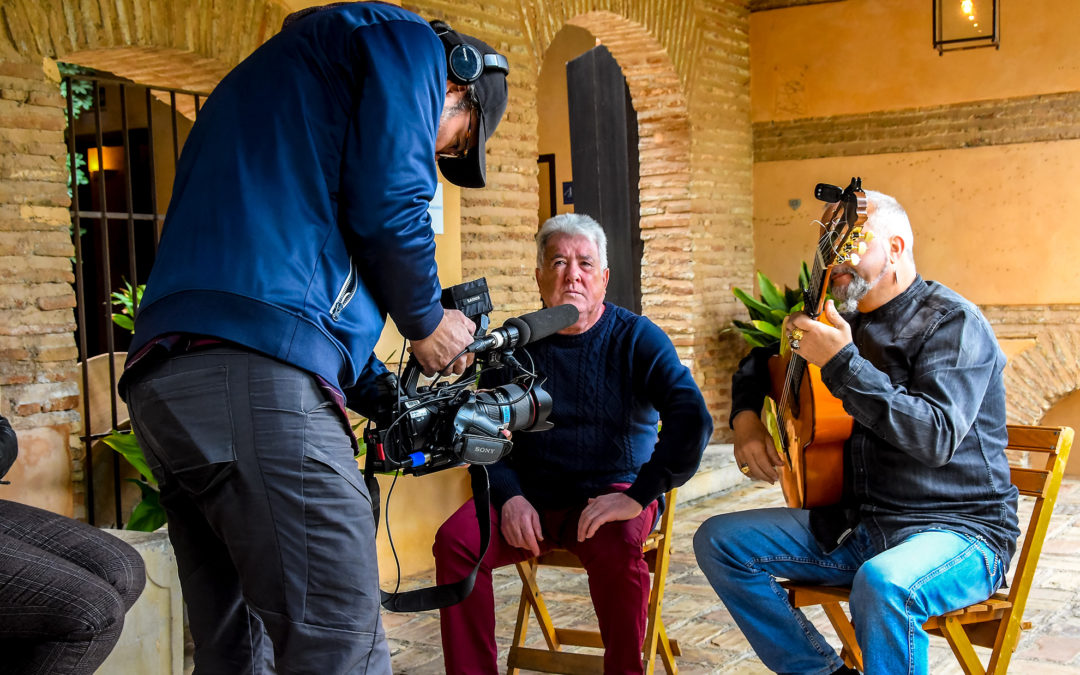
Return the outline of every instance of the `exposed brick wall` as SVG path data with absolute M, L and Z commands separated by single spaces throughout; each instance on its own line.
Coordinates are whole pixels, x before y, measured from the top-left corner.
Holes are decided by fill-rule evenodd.
M 1032 341 L 1032 345 L 1010 358 L 1004 374 L 1007 396 L 1007 418 L 1010 423 L 1029 424 L 1039 423 L 1046 411 L 1066 396 L 1080 388 L 1080 330 L 1076 327 L 1080 322 L 1080 305 L 1060 304 L 1056 305 L 985 305 L 980 307 L 999 339 Z
M 536 83 L 545 49 L 564 24 L 581 25 L 600 37 L 624 69 L 640 122 L 641 223 L 645 247 L 642 284 L 644 311 L 670 334 L 684 360 L 690 364 L 718 421 L 727 415 L 726 375 L 742 345 L 719 334 L 738 311 L 729 287 L 752 284 L 750 205 L 752 136 L 749 118 L 747 0 L 592 0 L 496 0 L 480 5 L 459 0 L 432 0 L 403 4 L 429 18 L 443 18 L 498 47 L 511 59 L 511 105 L 488 151 L 489 188 L 463 191 L 463 274 L 488 277 L 497 307 L 504 316 L 533 309 L 539 304 L 532 275 L 538 209 Z M 48 0 L 5 4 L 0 42 L 0 105 L 4 106 L 0 151 L 0 263 L 11 282 L 2 302 L 0 386 L 18 427 L 55 426 L 78 432 L 78 374 L 73 336 L 69 222 L 63 132 L 63 109 L 56 82 L 42 74 L 43 57 L 69 60 L 158 86 L 209 91 L 224 73 L 277 31 L 288 9 L 273 0 L 240 0 L 210 5 L 196 0 L 100 0 Z M 75 457 L 73 474 L 78 481 L 81 458 Z
M 135 82 L 165 88 L 205 94 L 210 92 L 229 71 L 229 67 L 220 61 L 176 49 L 152 47 L 117 47 L 80 51 L 68 57 L 76 59 L 79 65 L 101 71 L 108 72 Z M 195 119 L 195 100 L 192 96 L 182 95 L 175 98 L 177 112 L 191 120 Z M 166 105 L 173 105 L 170 97 L 163 91 L 154 90 L 153 95 Z
M 479 6 L 456 1 L 403 3 L 406 7 L 430 18 L 441 18 L 505 51 L 512 64 L 510 103 L 506 117 L 489 146 L 488 170 L 498 169 L 486 190 L 463 190 L 463 275 L 487 275 L 497 308 L 508 314 L 536 308 L 538 300 L 532 275 L 537 214 L 536 82 L 546 49 L 562 26 L 572 24 L 588 29 L 609 49 L 623 70 L 639 121 L 641 225 L 644 248 L 641 283 L 643 312 L 669 333 L 682 358 L 691 365 L 724 438 L 729 394 L 728 376 L 743 345 L 720 332 L 739 311 L 730 293 L 731 285 L 752 285 L 751 168 L 748 80 L 748 12 L 744 1 L 727 2 L 582 0 L 550 1 L 502 0 Z
M 838 2 L 844 0 L 749 0 L 749 9 L 753 12 L 792 7 L 833 2 Z
M 1010 423 L 1037 424 L 1054 404 L 1080 388 L 1080 330 L 1071 326 L 1050 328 L 1039 333 L 1033 346 L 1014 356 L 1006 366 L 1004 377 L 1007 394 L 1007 419 Z
M 16 63 L 0 61 L 0 393 L 5 399 L 2 406 L 16 429 L 25 432 L 27 451 L 68 454 L 66 440 L 77 422 L 78 393 L 74 331 L 71 257 L 74 253 L 69 228 L 64 111 L 56 80 L 48 78 L 41 63 Z M 59 447 L 41 449 L 31 440 L 33 429 L 55 429 L 48 437 L 59 440 Z M 51 501 L 46 495 L 35 495 L 41 501 Z
M 1080 92 L 1063 93 L 965 103 L 953 105 L 776 122 L 754 123 L 754 152 L 756 161 L 796 160 L 826 157 L 924 151 L 1080 138 Z
M 1070 304 L 1057 304 L 1053 305 L 981 305 L 980 309 L 991 324 L 998 338 L 1006 339 L 1035 337 L 1047 330 L 1070 329 L 1080 324 L 1080 305 Z
M 191 52 L 233 67 L 278 30 L 289 10 L 279 3 L 265 0 L 233 0 L 211 3 L 192 0 L 39 0 L 5 3 L 3 11 L 5 31 L 0 31 L 0 58 L 37 61 L 42 56 L 56 57 L 81 51 L 130 46 L 167 48 Z

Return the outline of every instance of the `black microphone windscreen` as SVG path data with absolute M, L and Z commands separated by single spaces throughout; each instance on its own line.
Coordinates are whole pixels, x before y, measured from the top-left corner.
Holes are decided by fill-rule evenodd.
M 579 315 L 577 307 L 571 304 L 566 304 L 540 310 L 518 317 L 522 321 L 530 328 L 529 342 L 536 342 L 572 325 L 577 322 Z M 526 344 L 525 340 L 518 344 Z
M 512 327 L 516 329 L 518 333 L 518 338 L 515 344 L 518 345 L 523 345 L 529 342 L 531 335 L 531 328 L 522 318 L 516 317 L 510 317 L 502 324 L 506 327 Z

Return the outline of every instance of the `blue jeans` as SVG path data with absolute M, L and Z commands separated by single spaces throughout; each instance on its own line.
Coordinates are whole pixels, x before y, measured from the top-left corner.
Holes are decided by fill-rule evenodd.
M 822 585 L 852 587 L 849 605 L 857 639 L 863 652 L 866 674 L 927 674 L 928 635 L 921 627 L 928 618 L 987 599 L 1004 581 L 1005 566 L 983 541 L 945 530 L 931 529 L 914 534 L 896 546 L 879 552 L 864 529 L 858 526 L 836 551 L 824 553 L 809 529 L 809 511 L 796 509 L 774 508 L 723 514 L 710 518 L 696 532 L 694 544 L 698 564 L 763 663 L 775 672 L 814 675 L 833 673 L 844 662 L 803 613 L 789 605 L 786 591 L 777 583 L 777 578 Z

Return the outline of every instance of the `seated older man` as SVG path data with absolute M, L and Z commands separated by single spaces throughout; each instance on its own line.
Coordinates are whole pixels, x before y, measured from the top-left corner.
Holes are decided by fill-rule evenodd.
M 605 234 L 597 222 L 585 215 L 565 214 L 546 220 L 537 237 L 537 284 L 546 307 L 570 303 L 579 308 L 579 322 L 526 348 L 553 399 L 552 430 L 516 434 L 511 455 L 491 468 L 493 530 L 498 528 L 478 573 L 474 590 L 466 600 L 441 611 L 442 642 L 447 673 L 498 673 L 491 569 L 529 559 L 557 546 L 571 550 L 583 561 L 606 650 L 605 673 L 642 673 L 641 645 L 645 630 L 650 578 L 641 548 L 657 519 L 659 496 L 693 476 L 712 431 L 712 421 L 698 387 L 665 334 L 650 320 L 604 301 L 608 279 Z M 470 500 L 441 526 L 434 544 L 438 583 L 454 582 L 472 571 L 480 544 L 474 501 Z

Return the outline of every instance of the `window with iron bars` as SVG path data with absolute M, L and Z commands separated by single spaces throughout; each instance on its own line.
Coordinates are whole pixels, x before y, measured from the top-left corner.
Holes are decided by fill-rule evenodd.
M 132 333 L 127 326 L 137 311 L 135 290 L 145 283 L 153 263 L 180 150 L 207 93 L 139 84 L 104 73 L 62 63 L 62 90 L 66 98 L 68 155 L 76 301 L 76 339 L 81 370 L 83 431 L 80 437 L 85 451 L 86 505 L 88 522 L 100 526 L 122 527 L 133 505 L 141 499 L 139 488 L 125 480 L 138 474 L 101 441 L 114 430 L 128 428 L 127 408 L 116 394 L 116 383 L 121 373 Z

